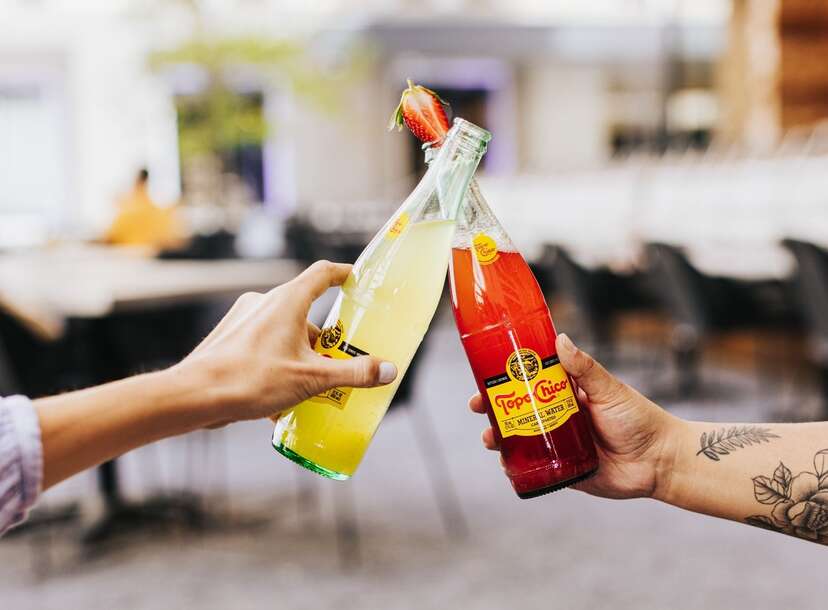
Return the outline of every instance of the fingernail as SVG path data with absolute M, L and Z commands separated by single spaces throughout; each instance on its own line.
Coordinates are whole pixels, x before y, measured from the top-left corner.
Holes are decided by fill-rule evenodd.
M 574 352 L 577 348 L 568 336 L 564 333 L 558 336 L 559 341 L 562 348 L 567 351 Z
M 379 366 L 379 373 L 378 382 L 385 384 L 392 382 L 396 378 L 397 374 L 397 368 L 393 363 L 385 361 L 387 362 L 381 362 Z

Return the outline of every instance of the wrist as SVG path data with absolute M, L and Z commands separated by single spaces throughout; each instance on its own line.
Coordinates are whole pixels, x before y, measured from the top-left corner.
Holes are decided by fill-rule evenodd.
M 656 465 L 656 482 L 651 498 L 670 504 L 675 504 L 677 492 L 683 474 L 683 448 L 690 433 L 690 423 L 672 415 L 668 415 L 662 429 L 662 441 Z
M 179 365 L 149 374 L 151 378 L 150 384 L 156 388 L 160 402 L 165 406 L 165 410 L 179 422 L 183 429 L 178 432 L 186 432 L 214 425 L 221 420 L 222 404 L 221 398 L 210 380 L 210 375 L 200 367 Z

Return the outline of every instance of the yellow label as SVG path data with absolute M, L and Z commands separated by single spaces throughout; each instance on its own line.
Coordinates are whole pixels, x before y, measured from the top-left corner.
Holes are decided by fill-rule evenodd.
M 480 264 L 487 265 L 498 259 L 498 252 L 496 242 L 488 235 L 484 233 L 478 233 L 473 239 L 473 244 L 476 257 Z
M 315 351 L 325 357 L 336 359 L 349 359 L 361 355 L 368 354 L 343 340 L 345 333 L 343 323 L 339 319 L 335 325 L 323 328 L 316 342 Z M 340 410 L 344 408 L 354 388 L 341 387 L 333 388 L 315 396 L 309 400 L 336 407 Z
M 409 221 L 409 216 L 407 212 L 403 212 L 395 221 L 390 228 L 387 233 L 387 237 L 391 239 L 396 239 L 405 229 Z
M 487 394 L 496 418 L 502 437 L 517 436 L 535 436 L 562 426 L 579 409 L 568 377 L 556 355 L 542 360 L 533 350 L 521 349 L 512 354 L 507 360 L 504 373 L 485 380 Z

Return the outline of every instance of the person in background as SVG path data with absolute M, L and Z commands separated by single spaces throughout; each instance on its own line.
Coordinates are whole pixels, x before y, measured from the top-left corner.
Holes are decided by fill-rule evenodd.
M 599 468 L 595 477 L 574 485 L 578 489 L 597 496 L 615 499 L 652 498 L 695 512 L 742 522 L 828 545 L 828 423 L 736 425 L 685 421 L 670 414 L 610 374 L 591 357 L 577 348 L 567 336 L 557 336 L 556 348 L 560 361 L 578 387 L 580 402 L 590 411 L 599 457 Z M 487 449 L 499 450 L 498 441 L 492 428 L 486 428 L 481 437 Z M 481 395 L 471 397 L 469 405 L 473 412 L 486 413 Z
M 186 241 L 184 227 L 175 206 L 164 208 L 156 204 L 151 198 L 148 191 L 149 172 L 142 168 L 138 173 L 132 190 L 118 202 L 117 214 L 106 235 L 106 242 L 116 245 L 137 246 L 146 246 L 156 250 L 180 247 Z
M 367 355 L 343 361 L 324 358 L 311 349 L 320 330 L 306 319 L 311 303 L 330 287 L 344 283 L 351 266 L 319 261 L 291 281 L 264 294 L 250 293 L 243 295 L 205 339 L 183 361 L 166 370 L 144 374 L 96 387 L 33 401 L 20 395 L 0 399 L 0 534 L 23 519 L 42 491 L 81 471 L 153 441 L 199 429 L 219 427 L 235 421 L 273 417 L 288 408 L 323 391 L 337 386 L 370 387 L 391 383 L 398 373 L 395 365 Z

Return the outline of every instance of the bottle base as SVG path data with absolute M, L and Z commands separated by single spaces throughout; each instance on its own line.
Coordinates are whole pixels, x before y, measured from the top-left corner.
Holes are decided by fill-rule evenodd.
M 350 479 L 351 475 L 340 473 L 321 466 L 293 451 L 282 444 L 278 444 L 273 443 L 273 448 L 280 454 L 297 464 L 325 478 L 342 481 Z
M 577 483 L 588 479 L 597 474 L 598 468 L 597 467 L 586 473 L 553 485 L 526 492 L 520 492 L 516 490 L 517 496 L 521 499 L 530 499 L 549 494 L 573 485 Z

